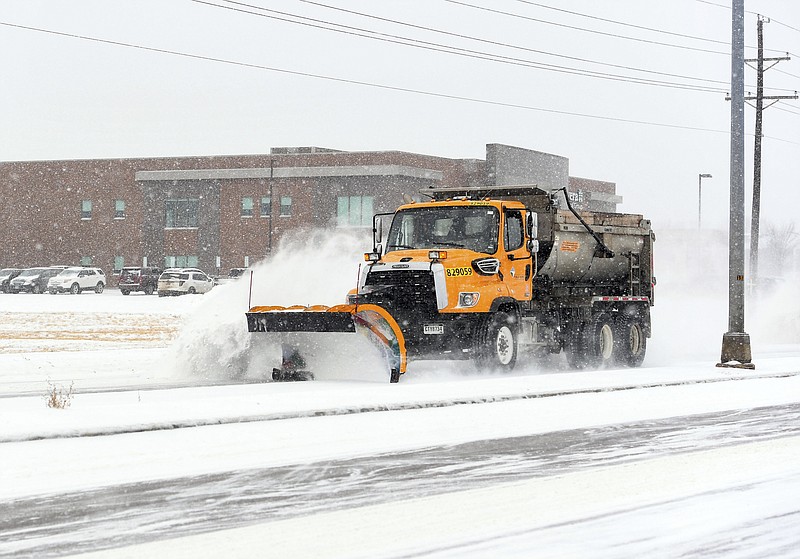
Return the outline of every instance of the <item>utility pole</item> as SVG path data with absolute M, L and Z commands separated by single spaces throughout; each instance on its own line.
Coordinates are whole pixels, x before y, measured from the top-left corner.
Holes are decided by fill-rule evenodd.
M 754 168 L 750 250 L 749 267 L 751 288 L 755 288 L 758 278 L 758 258 L 760 211 L 762 135 L 762 128 L 764 104 L 765 99 L 773 101 L 770 106 L 779 100 L 788 99 L 798 99 L 797 94 L 790 96 L 764 96 L 764 62 L 773 62 L 767 69 L 771 68 L 781 61 L 790 60 L 790 56 L 770 58 L 764 58 L 763 31 L 763 23 L 770 23 L 768 18 L 759 15 L 757 23 L 758 42 L 757 47 L 758 59 L 745 59 L 745 63 L 751 64 L 756 62 L 757 78 L 757 91 L 755 97 L 749 96 L 745 97 L 746 102 L 755 99 L 756 103 L 754 151 Z
M 729 245 L 729 307 L 728 330 L 723 336 L 720 362 L 717 366 L 749 368 L 753 368 L 749 335 L 744 332 L 744 0 L 732 0 L 731 94 L 730 206 Z

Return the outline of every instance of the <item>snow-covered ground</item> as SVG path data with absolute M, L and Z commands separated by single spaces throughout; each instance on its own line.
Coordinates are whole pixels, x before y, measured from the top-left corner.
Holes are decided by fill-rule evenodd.
M 334 238 L 314 253 L 321 270 L 291 284 L 278 272 L 309 260 L 305 246 L 292 247 L 256 271 L 251 294 L 248 280 L 220 286 L 207 295 L 164 298 L 140 294 L 0 295 L 0 454 L 4 470 L 0 484 L 0 556 L 43 557 L 88 552 L 107 557 L 399 557 L 632 557 L 800 557 L 797 494 L 800 487 L 800 343 L 797 302 L 778 293 L 758 301 L 749 316 L 756 371 L 715 368 L 726 320 L 725 297 L 684 289 L 675 273 L 661 278 L 648 357 L 642 369 L 570 372 L 559 357 L 541 363 L 525 362 L 510 376 L 483 373 L 464 363 L 414 362 L 399 384 L 390 385 L 369 359 L 352 366 L 341 356 L 336 379 L 301 383 L 265 383 L 268 351 L 251 346 L 243 315 L 249 304 L 338 303 L 355 277 L 360 244 L 349 238 Z M 72 389 L 65 410 L 46 406 L 47 395 Z

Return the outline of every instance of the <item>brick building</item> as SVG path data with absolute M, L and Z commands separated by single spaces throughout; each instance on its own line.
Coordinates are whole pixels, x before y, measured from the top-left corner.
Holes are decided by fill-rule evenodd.
M 265 155 L 12 162 L 0 162 L 0 224 L 0 267 L 69 264 L 97 265 L 107 270 L 119 270 L 123 265 L 196 266 L 213 273 L 233 267 L 248 266 L 276 248 L 281 237 L 300 228 L 370 227 L 373 213 L 391 211 L 407 197 L 431 186 L 472 186 L 496 184 L 536 184 L 550 188 L 568 187 L 576 207 L 612 211 L 619 201 L 613 183 L 569 178 L 567 158 L 499 144 L 488 144 L 486 160 L 448 158 L 393 151 L 371 152 L 348 152 L 319 148 L 274 148 Z

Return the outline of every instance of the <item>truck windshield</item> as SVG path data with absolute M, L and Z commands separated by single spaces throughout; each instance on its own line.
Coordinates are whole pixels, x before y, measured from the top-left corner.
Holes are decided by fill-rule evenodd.
M 411 249 L 454 248 L 463 248 L 482 253 L 494 254 L 497 250 L 499 214 L 495 208 L 488 206 L 452 206 L 441 207 L 414 208 L 400 211 L 394 216 L 387 241 L 386 252 Z

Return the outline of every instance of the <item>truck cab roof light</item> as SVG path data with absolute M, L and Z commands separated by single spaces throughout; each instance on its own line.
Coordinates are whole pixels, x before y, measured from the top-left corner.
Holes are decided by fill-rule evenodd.
M 447 251 L 437 250 L 432 250 L 428 252 L 428 258 L 431 260 L 443 260 L 447 258 Z

